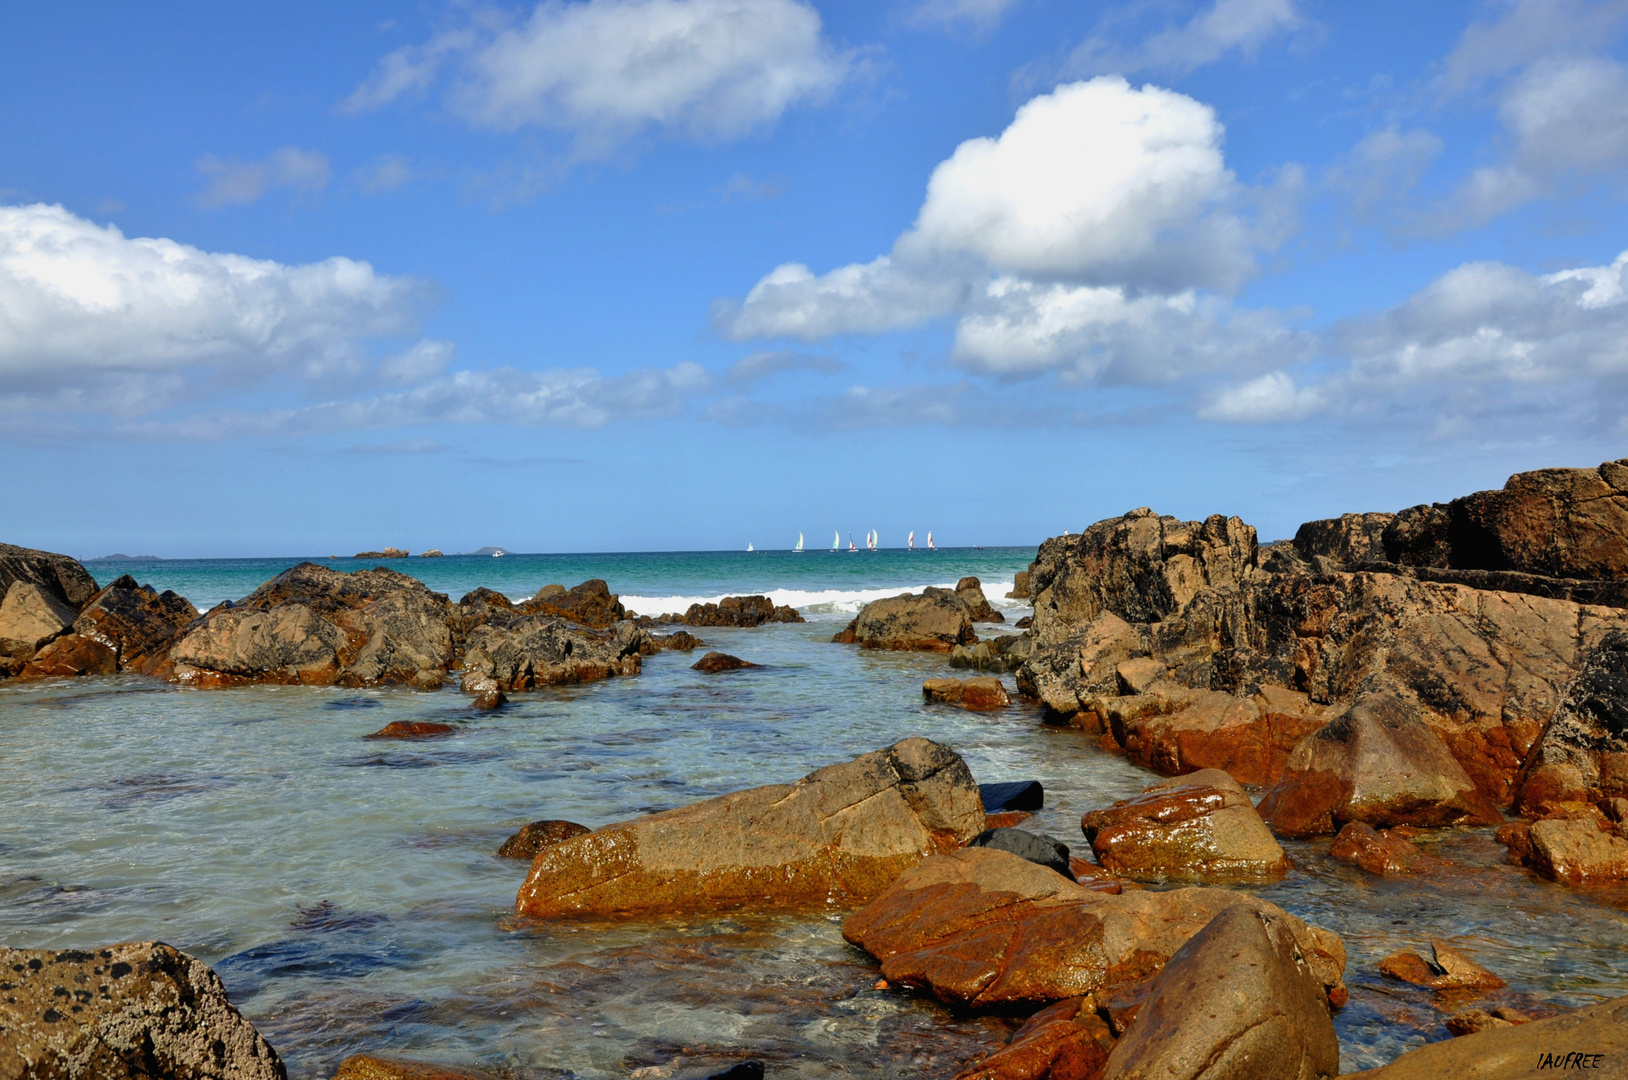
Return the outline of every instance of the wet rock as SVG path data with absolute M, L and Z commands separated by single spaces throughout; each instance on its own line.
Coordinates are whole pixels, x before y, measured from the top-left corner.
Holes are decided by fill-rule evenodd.
M 1387 976 L 1416 985 L 1438 990 L 1469 989 L 1497 989 L 1507 985 L 1502 979 L 1469 959 L 1445 941 L 1434 939 L 1430 942 L 1433 955 L 1431 961 L 1410 950 L 1398 951 L 1381 962 L 1380 971 Z
M 40 650 L 15 676 L 20 681 L 47 678 L 58 678 L 111 675 L 118 671 L 117 655 L 111 648 L 99 642 L 74 633 L 69 633 L 53 641 Z
M 955 1080 L 1089 1080 L 1100 1075 L 1113 1041 L 1108 1025 L 1097 1013 L 1093 998 L 1074 997 L 1051 1005 L 1031 1016 L 1002 1049 L 956 1075 Z
M 1520 812 L 1536 817 L 1568 801 L 1588 800 L 1599 805 L 1628 794 L 1628 633 L 1613 630 L 1585 657 L 1524 767 L 1515 804 Z
M 1533 1018 L 1512 1008 L 1501 1006 L 1491 1010 L 1475 1009 L 1464 1010 L 1449 1017 L 1443 1024 L 1456 1037 L 1498 1028 L 1533 1022 Z
M 591 579 L 569 589 L 556 584 L 544 586 L 530 599 L 516 606 L 526 614 L 563 618 L 585 627 L 604 629 L 630 617 L 618 596 L 609 592 L 607 583 L 601 579 Z
M 956 594 L 966 607 L 972 622 L 999 623 L 1004 622 L 1004 616 L 990 605 L 978 578 L 974 576 L 960 578 L 955 587 Z
M 332 1080 L 497 1080 L 496 1074 L 436 1063 L 363 1054 L 356 1054 L 343 1059 Z
M 1241 903 L 1280 914 L 1280 908 L 1229 889 L 1186 888 L 1168 891 L 1126 891 L 1118 895 L 1096 891 L 1009 853 L 985 848 L 965 848 L 928 859 L 904 873 L 875 900 L 845 920 L 843 937 L 877 957 L 886 980 L 922 988 L 955 1007 L 996 1008 L 1040 1005 L 1070 997 L 1094 995 L 1152 974 L 1188 939 L 1225 908 Z M 1343 1001 L 1344 948 L 1338 937 L 1282 913 L 1325 991 Z
M 1573 1071 L 1585 1076 L 1623 1077 L 1623 1063 L 1628 1060 L 1628 998 L 1619 998 L 1562 1015 L 1509 1027 L 1501 1027 L 1425 1045 L 1405 1053 L 1385 1067 L 1349 1075 L 1371 1080 L 1441 1080 L 1460 1077 L 1470 1080 L 1526 1080 L 1531 1077 Z
M 794 607 L 774 604 L 771 598 L 761 595 L 745 596 L 725 596 L 718 603 L 692 604 L 679 620 L 690 626 L 732 627 L 751 628 L 768 623 L 800 623 L 805 621 Z
M 716 673 L 756 667 L 760 665 L 745 661 L 732 655 L 716 651 L 710 651 L 700 660 L 691 666 L 693 670 L 709 673 Z
M 356 686 L 396 684 L 431 690 L 442 685 L 454 660 L 454 640 L 447 622 L 451 607 L 443 594 L 433 593 L 415 579 L 383 567 L 348 574 L 307 562 L 285 571 L 239 602 L 214 608 L 184 632 L 169 650 L 168 663 L 158 670 L 185 686 L 218 687 L 257 683 Z
M 393 721 L 380 730 L 364 737 L 371 739 L 417 739 L 439 737 L 454 734 L 459 730 L 455 726 L 436 722 L 424 721 Z
M 541 820 L 527 825 L 512 836 L 498 849 L 497 856 L 507 858 L 532 858 L 542 849 L 590 832 L 587 827 L 565 820 Z
M 1082 829 L 1102 867 L 1112 873 L 1139 879 L 1205 881 L 1270 880 L 1287 873 L 1288 859 L 1241 787 L 1224 772 L 1207 770 L 1151 786 L 1140 796 L 1083 815 Z
M 747 904 L 777 907 L 811 907 L 867 900 L 924 857 L 962 845 L 983 829 L 984 814 L 975 783 L 961 758 L 949 748 L 918 737 L 812 773 L 796 783 L 754 788 L 632 821 L 610 825 L 543 850 L 516 898 L 518 914 L 541 917 L 559 914 L 721 909 Z
M 985 831 L 1002 828 L 1016 828 L 1034 816 L 1032 812 L 1026 811 L 1000 811 L 985 814 Z
M 1088 701 L 1131 761 L 1167 775 L 1181 775 L 1201 769 L 1220 769 L 1241 783 L 1266 786 L 1279 780 L 1296 745 L 1326 723 L 1326 711 L 1303 694 L 1278 687 L 1264 686 L 1248 698 L 1216 691 L 1189 691 L 1165 684 L 1146 686 L 1143 692 L 1116 698 L 1095 698 Z M 1122 670 L 1138 660 L 1119 665 Z
M 1017 620 L 1013 625 L 1020 630 L 1025 630 L 1032 627 L 1033 621 L 1032 615 L 1026 615 Z
M 80 563 L 69 556 L 0 543 L 0 596 L 4 596 L 13 584 L 20 581 L 34 584 L 78 612 L 97 590 L 96 582 Z
M 1384 531 L 1397 516 L 1390 513 L 1347 513 L 1338 518 L 1308 522 L 1300 526 L 1292 542 L 1299 557 L 1319 569 L 1343 569 L 1364 563 L 1388 561 L 1382 538 Z
M 1053 837 L 1014 828 L 991 828 L 968 841 L 968 847 L 987 848 L 1008 852 L 1037 865 L 1048 867 L 1072 881 L 1076 878 L 1071 868 L 1069 848 Z
M 951 678 L 928 679 L 923 684 L 923 696 L 928 702 L 956 705 L 969 710 L 984 711 L 1001 709 L 1010 705 L 1010 699 L 1000 680 L 994 677 L 980 677 L 963 680 Z
M 1442 861 L 1425 853 L 1404 837 L 1387 830 L 1376 830 L 1366 823 L 1353 821 L 1348 823 L 1340 830 L 1330 851 L 1330 857 L 1356 865 L 1370 873 L 1385 876 L 1397 876 L 1435 871 L 1446 866 Z
M 1033 652 L 1033 639 L 1025 634 L 1000 634 L 970 645 L 956 645 L 950 650 L 949 665 L 953 668 L 969 668 L 994 672 L 1013 671 L 1020 667 Z
M 0 996 L 0 1076 L 54 1078 L 65 1080 L 145 1080 L 152 1077 L 182 1077 L 194 1080 L 285 1080 L 286 1072 L 276 1053 L 229 1001 L 220 979 L 201 961 L 159 942 L 134 942 L 89 951 L 0 949 L 0 982 L 7 988 Z
M 686 631 L 681 630 L 668 635 L 652 635 L 652 642 L 662 650 L 691 652 L 698 647 L 704 647 L 706 643 L 702 640 Z
M 1538 873 L 1551 880 L 1574 886 L 1611 881 L 1628 880 L 1628 842 L 1603 829 L 1600 821 L 1586 817 L 1575 819 L 1552 819 L 1533 822 L 1529 829 L 1530 864 Z
M 1507 847 L 1506 860 L 1515 865 L 1529 865 L 1531 856 L 1530 821 L 1509 822 L 1497 830 L 1494 839 Z
M 986 813 L 1005 811 L 1035 811 L 1044 807 L 1044 788 L 1039 780 L 978 784 L 980 798 Z
M 159 593 L 150 586 L 138 584 L 130 575 L 124 575 L 96 593 L 79 614 L 73 625 L 75 633 L 105 645 L 116 654 L 119 670 L 148 674 L 158 669 L 165 659 L 169 647 L 200 615 L 188 600 L 169 590 Z
M 489 691 L 526 691 L 553 685 L 583 683 L 616 676 L 636 676 L 642 669 L 642 648 L 649 638 L 648 632 L 625 620 L 610 630 L 592 630 L 562 618 L 531 615 L 519 617 L 503 625 L 483 625 L 470 632 L 460 685 L 466 693 L 483 694 Z
M 921 594 L 905 594 L 871 602 L 833 641 L 873 649 L 949 652 L 956 645 L 971 645 L 977 641 L 970 614 L 963 599 L 951 590 L 929 587 Z
M 1135 1022 L 1111 1051 L 1103 1080 L 1324 1080 L 1338 1074 L 1339 1047 L 1321 982 L 1302 952 L 1285 914 L 1239 905 L 1221 911 L 1170 958 L 1154 981 L 1147 1002 L 1138 1011 Z
M 500 691 L 494 688 L 490 688 L 479 692 L 471 703 L 471 708 L 482 711 L 494 711 L 500 709 L 508 703 L 508 698 Z
M 1013 588 L 1006 595 L 1006 599 L 1016 599 L 1028 601 L 1029 597 L 1030 571 L 1017 571 L 1014 576 Z
M 77 611 L 47 588 L 30 581 L 18 581 L 11 584 L 0 601 L 0 653 L 21 660 L 28 660 L 43 646 L 65 633 L 72 627 Z
M 1501 824 L 1502 816 L 1474 784 L 1440 740 L 1422 721 L 1413 705 L 1388 689 L 1374 689 L 1361 694 L 1353 705 L 1298 745 L 1288 760 L 1284 775 L 1260 803 L 1260 812 L 1277 835 L 1295 837 L 1332 834 L 1352 820 L 1376 826 L 1410 825 Z

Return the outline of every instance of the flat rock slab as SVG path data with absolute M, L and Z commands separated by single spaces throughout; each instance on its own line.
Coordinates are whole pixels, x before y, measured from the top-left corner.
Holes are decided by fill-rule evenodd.
M 929 702 L 955 705 L 973 711 L 991 711 L 1005 708 L 1010 705 L 1010 698 L 1004 686 L 998 678 L 987 676 L 966 679 L 940 678 L 926 680 L 923 684 L 923 698 Z
M 1381 1068 L 1348 1075 L 1374 1080 L 1521 1080 L 1552 1075 L 1574 1075 L 1607 1080 L 1628 1080 L 1628 998 L 1619 998 L 1566 1014 L 1508 1027 L 1501 1027 L 1421 1046 Z
M 1140 796 L 1085 814 L 1081 829 L 1092 845 L 1099 864 L 1111 873 L 1139 879 L 1201 881 L 1272 880 L 1283 876 L 1289 868 L 1288 858 L 1239 785 L 1224 773 L 1212 770 L 1155 784 Z

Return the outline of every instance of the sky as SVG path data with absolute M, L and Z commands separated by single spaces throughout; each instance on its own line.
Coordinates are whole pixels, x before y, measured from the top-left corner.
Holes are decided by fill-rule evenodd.
M 1143 505 L 1185 518 L 1235 513 L 1272 540 L 1313 518 L 1447 500 L 1536 467 L 1593 465 L 1628 453 L 1628 0 L 1497 0 L 1340 3 L 1312 0 L 558 0 L 518 5 L 346 3 L 6 5 L 0 22 L 0 540 L 90 557 L 117 551 L 183 557 L 325 554 L 375 548 L 606 551 L 763 548 L 876 528 L 885 547 L 932 529 L 940 545 L 1028 544 Z

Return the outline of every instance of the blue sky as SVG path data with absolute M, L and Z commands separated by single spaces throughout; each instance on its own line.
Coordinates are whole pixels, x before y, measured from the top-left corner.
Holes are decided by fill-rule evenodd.
M 1542 465 L 1586 465 L 1628 454 L 1628 135 L 1627 0 L 1337 4 L 1310 0 L 867 0 L 576 0 L 509 6 L 425 1 L 412 5 L 11 5 L 0 27 L 0 456 L 8 479 L 2 540 L 90 556 L 117 550 L 188 556 L 348 552 L 367 547 L 573 551 L 789 546 L 796 533 L 933 531 L 944 544 L 1029 543 L 1142 504 L 1186 517 L 1235 512 L 1275 539 L 1309 518 L 1448 498 Z

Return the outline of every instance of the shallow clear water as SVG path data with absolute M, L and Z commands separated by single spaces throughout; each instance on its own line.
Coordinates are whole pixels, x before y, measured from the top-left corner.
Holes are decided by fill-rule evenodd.
M 131 677 L 0 689 L 0 943 L 20 947 L 80 946 L 157 937 L 213 963 L 241 1008 L 279 1049 L 295 1078 L 327 1076 L 345 1054 L 367 1050 L 510 1070 L 519 1075 L 658 1076 L 671 1067 L 764 1057 L 775 1077 L 943 1077 L 1002 1043 L 1014 1025 L 998 1018 L 957 1017 L 928 1000 L 875 989 L 876 965 L 840 939 L 840 913 L 720 916 L 608 922 L 528 922 L 511 913 L 527 864 L 492 856 L 506 835 L 530 820 L 556 816 L 595 826 L 757 784 L 783 781 L 914 734 L 954 745 L 981 781 L 1041 778 L 1049 803 L 1031 825 L 1083 848 L 1077 822 L 1083 811 L 1139 791 L 1151 776 L 1072 731 L 1044 728 L 1027 707 L 987 715 L 922 705 L 921 679 L 945 673 L 941 656 L 866 653 L 828 642 L 841 617 L 835 612 L 807 624 L 701 632 L 710 644 L 766 666 L 709 677 L 687 669 L 693 657 L 670 653 L 648 658 L 642 676 L 521 696 L 499 714 L 473 714 L 460 694 L 276 688 L 186 692 Z M 1512 983 L 1500 1000 L 1541 1010 L 1628 994 L 1628 925 L 1615 894 L 1568 892 L 1504 864 L 1488 829 L 1444 832 L 1437 850 L 1466 868 L 1449 879 L 1385 882 L 1325 858 L 1326 842 L 1292 845 L 1297 871 L 1261 894 L 1345 937 L 1352 1004 L 1337 1017 L 1345 1069 L 1380 1063 L 1416 1043 L 1446 1035 L 1430 995 L 1379 977 L 1376 963 L 1390 952 L 1445 935 Z M 363 736 L 401 718 L 458 722 L 457 736 L 415 743 L 365 741 Z M 945 559 L 951 582 L 968 564 Z

